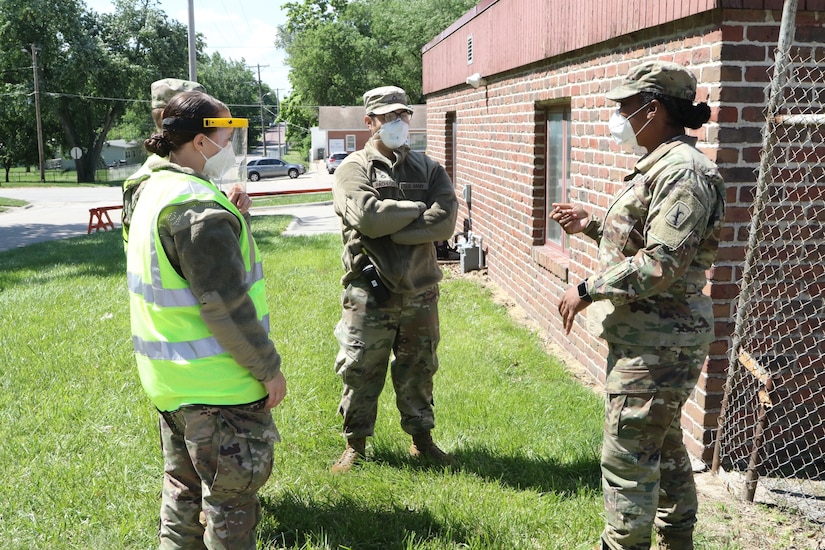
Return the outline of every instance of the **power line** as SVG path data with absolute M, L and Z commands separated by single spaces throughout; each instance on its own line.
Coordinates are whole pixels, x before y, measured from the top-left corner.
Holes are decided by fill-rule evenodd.
M 111 101 L 141 103 L 151 103 L 152 100 L 123 98 L 94 96 L 82 94 L 74 94 L 59 92 L 40 91 L 40 94 L 51 97 L 67 97 L 76 98 L 93 101 Z M 235 107 L 256 108 L 260 108 L 260 103 L 248 104 L 241 104 L 227 103 L 227 107 Z M 0 93 L 0 96 L 12 96 L 16 95 L 27 96 L 32 96 L 33 92 L 9 92 L 5 93 Z M 293 104 L 292 107 L 305 108 L 318 108 L 322 105 L 299 104 L 300 105 Z M 280 108 L 281 101 L 280 99 L 277 104 Z M 264 105 L 265 109 L 268 106 Z
M 214 38 L 227 40 L 231 43 L 226 44 L 209 41 L 206 45 L 205 51 L 211 51 L 223 54 L 227 53 L 240 56 L 242 61 L 250 65 L 260 62 L 263 68 L 265 62 L 272 65 L 272 69 L 260 72 L 270 76 L 268 84 L 273 87 L 273 79 L 280 84 L 285 78 L 284 70 L 289 70 L 290 66 L 284 63 L 283 56 L 273 59 L 273 55 L 281 50 L 274 45 L 275 37 L 267 28 L 274 25 L 277 33 L 277 25 L 258 14 L 248 17 L 243 2 L 222 0 L 199 0 L 199 7 L 208 9 L 210 16 L 201 19 L 200 32 Z M 267 30 L 265 35 L 257 38 L 256 32 L 260 25 L 265 26 Z M 281 85 L 282 90 L 290 87 Z M 248 43 L 253 39 L 255 43 Z M 232 59 L 231 55 L 226 57 Z M 216 17 L 211 17 L 213 13 Z
M 52 97 L 70 97 L 95 101 L 95 100 L 104 101 L 132 102 L 139 103 L 151 103 L 151 100 L 132 99 L 126 98 L 102 97 L 79 94 L 73 94 L 57 92 L 42 92 L 40 93 Z
M 80 94 L 73 94 L 60 92 L 40 91 L 40 95 L 52 97 L 67 97 L 95 101 L 115 101 L 122 102 L 145 103 L 151 103 L 151 100 L 121 98 L 92 96 Z M 14 92 L 0 93 L 0 96 L 21 96 L 30 97 L 34 96 L 34 92 L 16 91 Z

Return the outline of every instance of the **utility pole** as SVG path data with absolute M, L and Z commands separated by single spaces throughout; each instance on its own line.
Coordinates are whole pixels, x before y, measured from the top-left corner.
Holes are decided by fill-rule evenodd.
M 277 109 L 277 116 L 275 122 L 277 134 L 277 140 L 276 142 L 278 150 L 278 158 L 282 158 L 281 149 L 281 135 L 280 108 L 279 89 L 276 88 L 275 90 Z
M 38 150 L 40 178 L 40 183 L 45 183 L 45 169 L 44 150 L 42 124 L 40 102 L 39 81 L 38 70 L 37 53 L 40 47 L 32 43 L 30 45 L 33 64 L 34 80 L 34 94 Z
M 194 0 L 188 0 L 188 43 L 189 65 L 189 80 L 197 83 L 196 53 L 194 14 Z
M 263 156 L 266 157 L 267 153 L 266 144 L 267 146 L 266 127 L 264 121 L 264 114 L 263 97 L 261 76 L 260 72 L 262 65 L 257 64 L 259 96 L 260 115 L 262 130 Z M 263 67 L 268 67 L 268 65 L 263 65 Z

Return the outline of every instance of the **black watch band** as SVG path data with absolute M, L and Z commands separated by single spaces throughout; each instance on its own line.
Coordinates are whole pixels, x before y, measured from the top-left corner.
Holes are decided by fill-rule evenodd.
M 592 298 L 588 295 L 587 289 L 586 282 L 582 280 L 577 286 L 578 295 L 581 300 L 588 302 L 593 302 Z

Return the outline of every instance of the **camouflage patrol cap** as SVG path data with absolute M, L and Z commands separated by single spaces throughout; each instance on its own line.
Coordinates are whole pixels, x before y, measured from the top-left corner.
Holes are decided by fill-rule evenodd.
M 400 110 L 406 110 L 412 112 L 413 108 L 407 104 L 407 96 L 404 90 L 395 86 L 384 86 L 367 91 L 363 96 L 364 105 L 367 114 L 370 115 L 374 114 L 378 115 Z
M 180 93 L 188 91 L 195 91 L 206 92 L 205 88 L 197 82 L 172 78 L 168 78 L 156 81 L 151 84 L 151 107 L 154 109 L 161 108 L 165 108 L 171 98 Z
M 614 101 L 618 101 L 628 98 L 641 92 L 653 92 L 677 98 L 694 101 L 696 92 L 696 77 L 682 66 L 675 63 L 660 61 L 650 61 L 635 67 L 624 79 L 622 84 L 605 94 L 606 98 Z

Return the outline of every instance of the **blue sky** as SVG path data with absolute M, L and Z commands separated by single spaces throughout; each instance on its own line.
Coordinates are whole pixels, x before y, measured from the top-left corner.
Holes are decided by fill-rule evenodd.
M 207 54 L 218 51 L 222 57 L 238 61 L 243 59 L 257 77 L 257 64 L 261 66 L 261 80 L 273 89 L 278 89 L 279 98 L 285 98 L 290 88 L 287 76 L 289 69 L 284 64 L 284 53 L 273 46 L 277 33 L 277 26 L 285 22 L 286 15 L 280 6 L 287 0 L 193 0 L 195 31 L 205 36 Z M 189 0 L 155 0 L 157 6 L 171 18 L 188 25 Z M 92 10 L 101 13 L 115 11 L 111 0 L 85 0 L 86 5 Z

